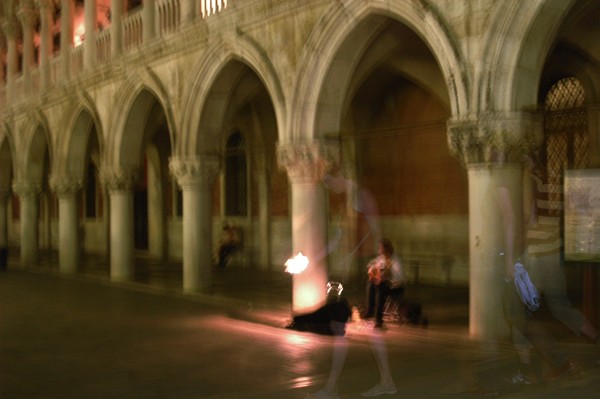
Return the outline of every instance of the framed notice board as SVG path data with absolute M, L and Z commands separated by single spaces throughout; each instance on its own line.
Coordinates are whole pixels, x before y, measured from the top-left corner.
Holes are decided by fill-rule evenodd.
M 600 262 L 600 169 L 583 169 L 579 170 L 566 170 L 564 176 L 564 221 L 565 259 L 571 261 Z

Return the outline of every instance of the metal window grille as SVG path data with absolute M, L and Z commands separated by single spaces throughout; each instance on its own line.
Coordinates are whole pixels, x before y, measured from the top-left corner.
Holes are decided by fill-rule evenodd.
M 571 168 L 585 168 L 588 156 L 589 139 L 587 133 L 587 123 L 585 105 L 585 93 L 580 81 L 573 77 L 568 77 L 558 81 L 551 87 L 546 96 L 544 106 L 544 124 L 545 144 L 542 150 L 545 154 L 545 165 L 549 183 L 554 187 L 561 187 L 564 169 Z M 558 204 L 562 201 L 561 192 L 554 192 L 549 195 L 549 200 Z M 557 208 L 553 211 L 558 214 L 561 210 Z

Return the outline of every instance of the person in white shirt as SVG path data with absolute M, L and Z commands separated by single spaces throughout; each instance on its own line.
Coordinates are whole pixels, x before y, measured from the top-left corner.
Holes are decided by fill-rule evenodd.
M 367 266 L 369 280 L 367 286 L 367 308 L 362 318 L 369 318 L 375 316 L 376 320 L 375 327 L 382 327 L 383 323 L 383 313 L 385 302 L 393 290 L 403 290 L 405 284 L 401 262 L 394 254 L 394 248 L 389 239 L 384 238 L 380 240 L 378 247 L 378 256 L 371 261 Z

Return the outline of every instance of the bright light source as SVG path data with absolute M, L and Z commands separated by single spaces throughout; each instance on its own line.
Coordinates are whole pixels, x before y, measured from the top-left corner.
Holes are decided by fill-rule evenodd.
M 76 27 L 74 31 L 74 46 L 76 47 L 80 46 L 83 42 L 85 35 L 85 26 L 83 22 L 80 22 Z
M 285 271 L 291 274 L 298 274 L 303 272 L 307 268 L 309 261 L 307 257 L 300 252 L 292 258 L 288 259 L 285 264 L 286 267 Z

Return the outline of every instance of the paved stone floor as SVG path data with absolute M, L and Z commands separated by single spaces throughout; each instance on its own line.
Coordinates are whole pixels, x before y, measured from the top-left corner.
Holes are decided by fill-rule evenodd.
M 144 399 L 173 398 L 301 398 L 323 386 L 329 372 L 332 353 L 332 337 L 283 329 L 289 319 L 290 278 L 285 273 L 233 270 L 215 271 L 213 295 L 181 295 L 179 271 L 173 266 L 142 262 L 137 268 L 136 283 L 120 284 L 108 282 L 106 266 L 86 264 L 77 275 L 61 275 L 50 265 L 26 269 L 11 267 L 0 274 L 0 399 L 66 398 L 139 398 Z M 443 393 L 464 375 L 477 372 L 485 383 L 498 390 L 501 398 L 600 398 L 599 367 L 595 366 L 598 356 L 590 345 L 575 337 L 564 336 L 560 345 L 586 369 L 583 377 L 565 379 L 557 383 L 542 383 L 516 389 L 503 380 L 513 372 L 515 355 L 509 345 L 500 345 L 493 361 L 480 362 L 480 347 L 467 338 L 467 298 L 465 290 L 410 286 L 406 297 L 421 303 L 430 321 L 429 327 L 390 324 L 383 334 L 393 375 L 398 387 L 398 394 L 390 397 L 415 398 L 469 398 L 478 396 L 467 393 Z M 352 322 L 348 328 L 349 353 L 338 385 L 341 398 L 355 398 L 378 381 L 378 371 L 372 351 L 373 329 L 363 322 Z M 350 291 L 350 295 L 359 300 L 363 293 Z

